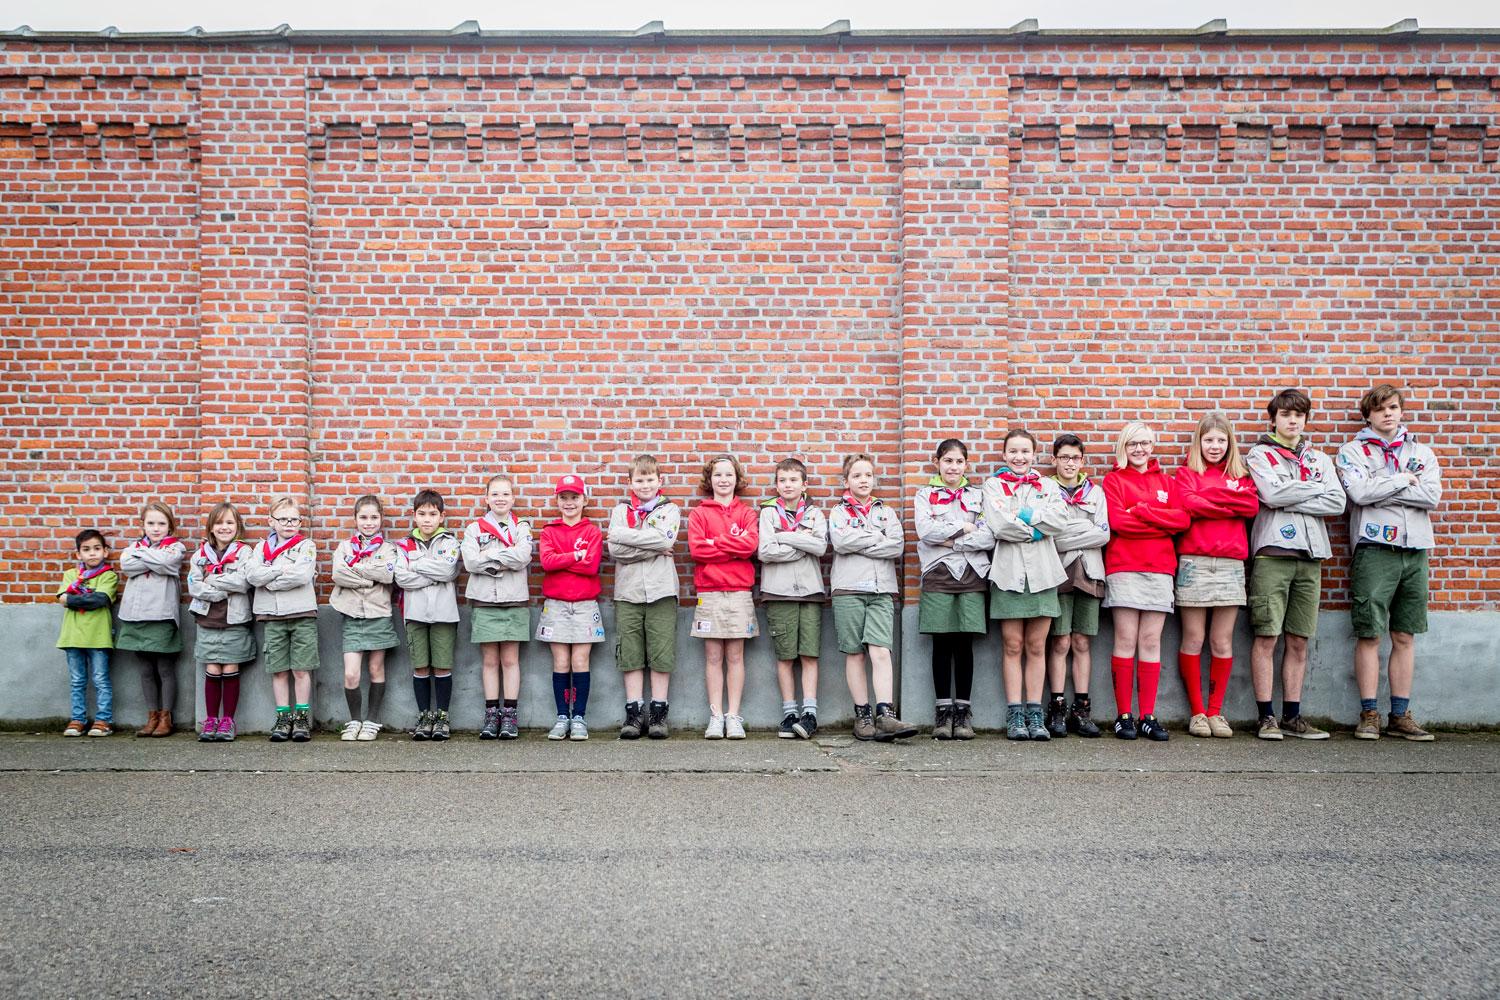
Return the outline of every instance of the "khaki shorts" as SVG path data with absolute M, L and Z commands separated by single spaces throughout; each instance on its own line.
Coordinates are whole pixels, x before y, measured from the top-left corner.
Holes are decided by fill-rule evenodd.
M 319 666 L 317 623 L 315 616 L 291 619 L 268 620 L 264 624 L 261 661 L 266 671 L 273 674 L 291 671 L 313 671 Z
M 544 603 L 536 634 L 537 641 L 564 644 L 587 644 L 603 642 L 606 636 L 597 602 L 593 600 L 571 602 L 548 598 Z
M 1120 572 L 1106 575 L 1105 592 L 1102 604 L 1103 609 L 1118 607 L 1143 611 L 1158 611 L 1170 613 L 1174 607 L 1174 578 L 1171 574 L 1140 572 Z
M 863 653 L 868 646 L 892 648 L 894 635 L 894 597 L 888 594 L 835 595 L 832 600 L 833 612 L 838 648 L 846 654 Z
M 739 591 L 712 591 L 699 594 L 692 626 L 692 636 L 702 639 L 748 639 L 760 635 L 753 599 L 749 590 Z
M 1179 559 L 1175 583 L 1176 606 L 1181 607 L 1203 607 L 1242 606 L 1247 602 L 1244 563 L 1238 559 L 1197 555 L 1182 555 Z
M 615 602 L 616 632 L 616 667 L 624 673 L 650 668 L 653 672 L 671 673 L 675 665 L 678 602 L 676 596 L 667 596 L 650 603 Z
M 1351 624 L 1357 638 L 1380 638 L 1388 632 L 1418 634 L 1427 632 L 1428 576 L 1428 558 L 1426 550 L 1397 550 L 1362 544 L 1355 547 L 1351 575 Z
M 802 657 L 816 658 L 820 655 L 821 638 L 822 604 L 816 601 L 801 602 L 789 601 L 769 601 L 764 604 L 767 613 L 768 629 L 773 639 L 775 658 L 779 661 L 790 661 Z
M 413 669 L 418 670 L 430 669 L 449 673 L 454 669 L 457 623 L 429 623 L 406 621 L 407 646 Z
M 1053 624 L 1052 633 L 1054 637 L 1065 636 L 1074 634 L 1093 637 L 1098 635 L 1100 615 L 1101 598 L 1076 590 L 1058 595 L 1059 613 Z
M 1281 557 L 1258 556 L 1253 559 L 1248 588 L 1250 618 L 1254 633 L 1258 636 L 1277 636 L 1283 633 L 1309 638 L 1315 637 L 1321 592 L 1321 562 L 1316 560 Z

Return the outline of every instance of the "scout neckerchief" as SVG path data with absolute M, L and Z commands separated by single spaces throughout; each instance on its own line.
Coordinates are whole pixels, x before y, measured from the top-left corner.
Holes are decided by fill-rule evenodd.
M 514 513 L 509 514 L 509 523 L 499 521 L 494 512 L 488 512 L 478 520 L 477 526 L 480 532 L 490 535 L 500 540 L 503 545 L 508 547 L 514 545 L 514 531 L 519 525 Z
M 94 569 L 88 569 L 83 563 L 79 563 L 78 574 L 74 582 L 68 585 L 67 593 L 75 595 L 94 592 L 92 588 L 83 585 L 88 581 L 98 577 L 111 570 L 107 560 L 103 560 Z
M 863 520 L 868 519 L 873 506 L 880 501 L 872 496 L 868 503 L 861 504 L 855 499 L 852 493 L 846 492 L 843 496 L 841 502 L 847 506 L 857 519 Z
M 1040 476 L 1033 470 L 1023 475 L 1018 474 L 1006 467 L 996 474 L 996 478 L 1002 481 L 1002 488 L 1007 497 L 1013 496 L 1016 491 L 1023 485 L 1028 485 L 1040 490 Z
M 1399 453 L 1406 443 L 1406 429 L 1401 427 L 1393 439 L 1387 442 L 1369 427 L 1358 432 L 1356 439 L 1362 443 L 1364 454 L 1368 457 L 1373 453 L 1372 446 L 1382 454 L 1384 465 L 1393 472 L 1400 472 Z
M 1063 485 L 1059 482 L 1059 487 L 1066 504 L 1074 506 L 1083 506 L 1095 488 L 1090 478 L 1083 477 L 1078 485 L 1071 487 Z
M 659 493 L 649 501 L 640 503 L 632 492 L 626 499 L 627 509 L 626 514 L 628 527 L 633 529 L 642 524 L 651 513 L 665 501 L 664 495 Z
M 810 509 L 804 494 L 799 500 L 795 511 L 789 513 L 779 496 L 773 501 L 773 505 L 778 514 L 781 531 L 795 531 L 800 527 Z
M 379 549 L 384 542 L 383 534 L 377 531 L 374 535 L 367 537 L 357 533 L 349 537 L 348 543 L 351 549 L 351 553 L 346 564 L 351 567 L 372 555 Z
M 962 477 L 959 484 L 956 488 L 948 488 L 940 475 L 931 476 L 928 484 L 933 490 L 929 498 L 931 505 L 938 507 L 948 506 L 956 502 L 961 510 L 967 513 L 968 509 L 963 500 L 963 493 L 969 485 L 969 481 L 966 476 Z
M 1277 456 L 1283 461 L 1296 467 L 1298 471 L 1299 481 L 1308 481 L 1312 476 L 1312 471 L 1304 462 L 1303 457 L 1308 451 L 1305 437 L 1299 439 L 1298 447 L 1294 450 L 1272 434 L 1266 434 L 1260 439 L 1260 443 L 1268 446 L 1272 453 L 1270 457 L 1273 465 L 1277 464 Z
M 273 563 L 280 555 L 304 540 L 304 536 L 299 533 L 295 534 L 284 543 L 279 543 L 279 536 L 273 531 L 267 537 L 263 546 L 263 559 L 268 564 Z
M 427 538 L 422 537 L 419 529 L 414 529 L 410 536 L 396 543 L 397 547 L 409 554 L 417 549 L 418 543 L 427 548 L 439 537 L 448 532 L 447 526 L 441 526 L 434 531 L 431 537 Z
M 232 540 L 221 557 L 206 540 L 199 549 L 198 556 L 204 563 L 204 577 L 223 573 L 228 566 L 236 561 L 240 550 L 240 543 Z

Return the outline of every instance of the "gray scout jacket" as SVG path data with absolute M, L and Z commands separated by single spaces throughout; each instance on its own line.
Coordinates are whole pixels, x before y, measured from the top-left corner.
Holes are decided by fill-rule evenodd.
M 420 623 L 455 623 L 459 621 L 456 580 L 459 570 L 461 543 L 449 529 L 443 527 L 427 543 L 412 535 L 398 543 L 394 574 L 396 584 L 402 589 L 404 621 Z
M 493 605 L 525 605 L 530 598 L 529 571 L 533 546 L 530 522 L 509 515 L 509 524 L 503 523 L 487 512 L 482 518 L 466 527 L 460 548 L 464 568 L 469 574 L 464 593 L 467 600 Z
M 317 604 L 313 581 L 316 574 L 316 551 L 313 541 L 304 537 L 293 546 L 269 559 L 279 545 L 279 541 L 273 533 L 260 543 L 253 545 L 246 571 L 247 580 L 254 586 L 253 611 L 255 615 L 277 619 L 316 611 Z
M 1064 526 L 1053 538 L 1064 571 L 1081 558 L 1085 577 L 1102 582 L 1105 578 L 1105 567 L 1102 552 L 1110 537 L 1107 498 L 1100 485 L 1085 478 L 1078 489 L 1087 491 L 1083 499 L 1076 503 L 1069 503 L 1060 482 L 1058 487 L 1063 499 Z
M 1403 438 L 1387 459 L 1383 440 L 1367 429 L 1340 449 L 1337 459 L 1338 473 L 1350 503 L 1350 534 L 1353 544 L 1374 543 L 1425 550 L 1433 547 L 1434 539 L 1429 512 L 1437 506 L 1442 496 L 1441 475 L 1437 460 L 1431 449 L 1408 435 Z M 1404 473 L 1416 474 L 1418 481 L 1415 485 L 1405 485 Z
M 983 517 L 983 490 L 965 479 L 956 496 L 942 503 L 950 494 L 939 476 L 917 491 L 914 514 L 920 572 L 924 576 L 938 566 L 945 567 L 955 580 L 961 579 L 968 566 L 982 579 L 989 573 L 995 537 Z M 963 532 L 963 524 L 974 524 L 976 529 L 967 534 Z M 951 547 L 940 544 L 949 538 L 955 541 Z
M 1067 578 L 1052 537 L 1061 531 L 1066 522 L 1060 490 L 1054 479 L 1037 477 L 1035 483 L 1010 484 L 996 475 L 985 479 L 983 486 L 983 517 L 996 538 L 989 579 L 1000 591 L 1037 593 L 1058 586 Z M 1028 506 L 1032 511 L 1029 525 L 1017 515 Z M 1040 531 L 1044 537 L 1034 540 L 1034 531 Z
M 1306 558 L 1321 560 L 1331 556 L 1331 548 L 1324 519 L 1344 512 L 1346 500 L 1331 459 L 1311 447 L 1304 435 L 1294 455 L 1278 445 L 1266 435 L 1248 452 L 1247 465 L 1257 488 L 1261 507 L 1251 526 L 1249 542 L 1252 557 L 1268 546 L 1306 553 Z
M 185 546 L 174 539 L 171 544 L 161 547 L 151 547 L 137 542 L 125 548 L 120 557 L 120 572 L 128 581 L 117 611 L 118 620 L 136 622 L 177 621 L 181 589 L 180 573 L 185 554 Z
M 340 542 L 333 556 L 331 576 L 334 584 L 329 603 L 334 609 L 351 618 L 362 619 L 376 619 L 392 615 L 394 570 L 397 554 L 395 546 L 383 538 L 376 550 L 351 566 L 350 561 L 354 551 L 352 538 Z
M 805 501 L 801 519 L 793 530 L 783 534 L 783 524 L 776 497 L 762 501 L 760 506 L 759 537 L 757 556 L 762 565 L 760 588 L 762 594 L 773 600 L 780 598 L 802 599 L 822 596 L 825 592 L 820 559 L 828 549 L 828 530 L 825 515 L 809 501 Z
M 873 499 L 867 516 L 862 516 L 844 499 L 836 505 L 828 519 L 830 541 L 835 553 L 830 574 L 831 591 L 875 594 L 899 592 L 896 564 L 904 550 L 904 531 L 899 514 L 878 499 Z
M 224 558 L 233 557 L 233 561 L 226 564 L 220 573 L 209 574 L 208 569 L 217 561 L 212 559 L 206 544 L 199 547 L 190 559 L 187 586 L 190 597 L 189 610 L 194 614 L 205 615 L 213 604 L 227 601 L 226 616 L 227 625 L 247 624 L 253 618 L 250 593 L 252 587 L 246 575 L 254 546 L 242 541 L 230 543 Z
M 617 563 L 614 587 L 614 600 L 625 603 L 646 604 L 669 597 L 676 598 L 679 593 L 679 578 L 672 554 L 676 544 L 681 522 L 681 507 L 670 501 L 661 499 L 635 527 L 629 526 L 631 503 L 623 500 L 612 510 L 609 522 L 607 544 L 610 557 Z

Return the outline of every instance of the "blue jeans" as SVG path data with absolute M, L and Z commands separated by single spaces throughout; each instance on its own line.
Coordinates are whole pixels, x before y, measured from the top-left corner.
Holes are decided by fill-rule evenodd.
M 71 691 L 71 720 L 88 721 L 86 695 L 91 673 L 95 689 L 98 710 L 95 719 L 104 722 L 112 722 L 112 709 L 113 699 L 110 672 L 110 649 L 97 649 L 68 648 L 64 650 L 69 668 Z

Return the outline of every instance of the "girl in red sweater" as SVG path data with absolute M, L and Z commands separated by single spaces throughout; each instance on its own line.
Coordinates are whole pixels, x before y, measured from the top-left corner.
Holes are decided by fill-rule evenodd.
M 688 539 L 698 600 L 691 633 L 705 641 L 705 675 L 711 718 L 704 735 L 706 739 L 742 739 L 746 737 L 740 708 L 744 682 L 744 640 L 759 635 L 752 594 L 756 572 L 750 558 L 758 548 L 758 517 L 754 510 L 737 498 L 748 488 L 743 468 L 732 455 L 715 455 L 704 464 L 699 489 L 706 496 L 689 514 Z M 724 700 L 727 674 L 727 707 Z
M 606 638 L 597 601 L 601 588 L 599 570 L 602 552 L 602 535 L 597 526 L 583 517 L 587 491 L 583 478 L 571 474 L 560 477 L 555 486 L 556 504 L 560 517 L 543 528 L 539 538 L 539 557 L 544 574 L 542 592 L 545 602 L 535 638 L 550 644 L 557 720 L 548 734 L 548 740 L 588 740 L 588 730 L 584 719 L 590 688 L 590 647 Z
M 1179 654 L 1179 666 L 1191 712 L 1188 731 L 1193 736 L 1230 738 L 1233 731 L 1221 713 L 1233 661 L 1232 639 L 1240 608 L 1246 603 L 1245 560 L 1249 557 L 1246 518 L 1253 518 L 1259 510 L 1259 498 L 1235 439 L 1233 427 L 1225 414 L 1215 411 L 1201 418 L 1189 447 L 1186 464 L 1175 471 L 1174 483 L 1179 501 L 1192 520 L 1189 529 L 1178 538 L 1178 563 L 1175 593 L 1182 633 Z M 1201 652 L 1209 619 L 1210 691 L 1205 706 L 1201 680 Z
M 1171 480 L 1152 457 L 1155 432 L 1144 422 L 1131 422 L 1122 429 L 1117 442 L 1116 468 L 1104 477 L 1103 486 L 1108 508 L 1111 537 L 1105 549 L 1105 595 L 1102 607 L 1113 610 L 1114 647 L 1111 661 L 1118 715 L 1113 727 L 1119 739 L 1136 740 L 1138 729 L 1130 711 L 1134 676 L 1139 668 L 1140 734 L 1158 742 L 1169 739 L 1166 730 L 1153 716 L 1160 675 L 1160 639 L 1166 616 L 1173 608 L 1173 582 L 1177 558 L 1171 537 L 1189 527 L 1190 517 L 1179 506 Z

